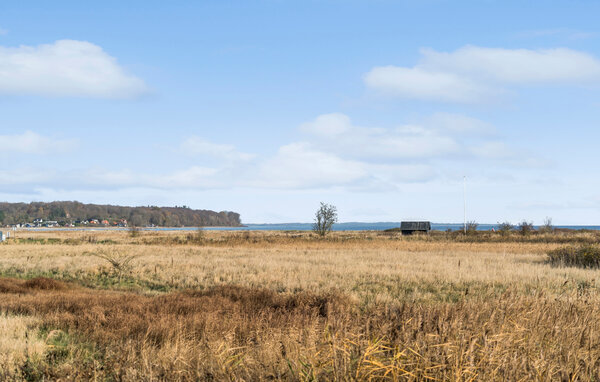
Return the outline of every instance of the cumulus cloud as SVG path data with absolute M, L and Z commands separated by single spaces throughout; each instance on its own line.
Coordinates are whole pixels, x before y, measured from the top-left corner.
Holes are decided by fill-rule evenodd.
M 425 124 L 441 133 L 460 134 L 466 134 L 478 136 L 487 136 L 496 134 L 496 129 L 491 124 L 475 118 L 460 114 L 437 112 L 425 120 Z
M 423 56 L 421 66 L 429 70 L 441 70 L 445 72 L 460 73 L 465 75 L 486 78 L 501 82 L 518 83 L 544 83 L 594 81 L 600 81 L 600 60 L 584 52 L 564 48 L 532 50 L 528 49 L 512 49 L 488 48 L 473 46 L 467 46 L 450 53 L 436 51 L 424 48 L 421 52 Z
M 365 75 L 364 80 L 367 87 L 389 94 L 411 99 L 466 103 L 477 102 L 495 97 L 505 92 L 504 86 L 510 86 L 540 84 L 580 84 L 590 82 L 600 82 L 600 60 L 587 53 L 565 48 L 545 49 L 509 49 L 466 46 L 452 52 L 440 52 L 430 49 L 422 49 L 420 62 L 413 67 L 385 66 L 374 68 Z
M 314 136 L 313 144 L 324 151 L 331 152 L 348 157 L 370 160 L 377 160 L 434 157 L 455 153 L 459 151 L 459 145 L 452 136 L 440 134 L 436 129 L 430 129 L 417 125 L 405 125 L 390 129 L 356 126 L 351 123 L 350 118 L 343 114 L 335 113 L 318 116 L 315 120 L 301 125 L 301 130 Z
M 367 166 L 363 163 L 356 161 L 342 159 L 330 153 L 316 150 L 306 143 L 294 143 L 280 147 L 276 156 L 268 160 L 259 167 L 256 185 L 277 188 L 302 188 L 339 186 L 355 182 L 368 175 Z
M 143 80 L 127 73 L 118 64 L 115 58 L 106 53 L 101 47 L 86 41 L 66 40 L 59 40 L 54 43 L 36 46 L 0 47 L 0 94 L 80 97 L 103 98 L 132 98 L 145 93 L 148 89 Z
M 193 136 L 187 139 L 179 146 L 181 150 L 188 155 L 193 156 L 200 156 L 211 157 L 231 161 L 248 161 L 255 157 L 254 155 L 237 151 L 235 146 L 227 144 L 216 144 L 200 137 Z
M 413 99 L 458 102 L 466 102 L 490 96 L 491 91 L 467 78 L 452 73 L 426 70 L 418 67 L 410 68 L 391 66 L 373 68 L 370 72 L 365 75 L 364 79 L 367 86 L 387 94 Z
M 35 154 L 43 154 L 69 151 L 75 147 L 77 143 L 75 140 L 59 140 L 45 137 L 31 131 L 27 131 L 21 134 L 9 135 L 0 135 L 0 153 L 12 153 Z
M 437 113 L 417 123 L 388 127 L 369 127 L 356 125 L 349 116 L 341 113 L 323 114 L 299 126 L 299 130 L 303 135 L 302 140 L 282 145 L 272 156 L 257 156 L 240 152 L 232 145 L 214 143 L 200 137 L 190 137 L 177 146 L 181 154 L 191 156 L 199 162 L 186 166 L 176 166 L 168 171 L 91 168 L 74 169 L 66 171 L 45 171 L 37 169 L 22 169 L 0 172 L 0 180 L 12 190 L 22 192 L 26 189 L 102 190 L 144 189 L 167 190 L 199 190 L 240 188 L 251 189 L 337 189 L 365 191 L 398 190 L 404 185 L 431 181 L 466 164 L 472 166 L 503 163 L 508 166 L 521 166 L 535 164 L 528 156 L 508 146 L 495 135 L 493 127 L 483 121 L 459 114 Z M 0 136 L 0 150 L 9 148 L 29 153 L 54 150 L 61 144 L 68 147 L 66 143 L 45 138 L 30 132 L 19 136 Z M 215 158 L 208 167 L 206 157 Z
M 504 142 L 496 141 L 490 141 L 488 142 L 484 142 L 477 146 L 471 148 L 472 153 L 479 157 L 491 159 L 507 159 L 511 158 L 516 159 L 517 153 L 513 150 L 508 147 Z
M 71 183 L 76 179 L 83 186 L 118 188 L 135 187 L 142 187 L 162 189 L 183 189 L 196 188 L 201 189 L 214 188 L 218 188 L 223 182 L 218 180 L 219 170 L 215 168 L 204 167 L 200 166 L 193 166 L 188 168 L 175 170 L 171 173 L 159 174 L 143 173 L 129 170 L 111 171 L 100 169 L 95 169 L 79 171 L 72 171 L 63 175 L 67 183 Z

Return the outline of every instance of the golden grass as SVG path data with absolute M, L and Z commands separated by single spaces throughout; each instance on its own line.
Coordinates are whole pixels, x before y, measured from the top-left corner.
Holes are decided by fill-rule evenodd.
M 0 315 L 0 380 L 6 380 L 19 373 L 18 368 L 29 358 L 37 358 L 41 357 L 45 350 L 46 346 L 44 340 L 39 337 L 37 328 L 41 322 L 40 319 L 29 316 L 16 315 L 4 313 Z
M 26 364 L 27 378 L 123 380 L 457 380 L 600 380 L 600 298 L 597 270 L 553 267 L 544 263 L 547 251 L 562 245 L 554 242 L 465 242 L 424 238 L 405 239 L 373 233 L 337 233 L 327 240 L 318 240 L 305 233 L 250 233 L 205 232 L 201 241 L 186 241 L 186 233 L 143 233 L 134 239 L 125 232 L 18 232 L 33 239 L 0 245 L 0 273 L 20 277 L 43 275 L 74 282 L 68 285 L 44 279 L 22 281 L 12 278 L 0 279 L 0 311 L 34 322 L 44 331 L 61 330 L 61 339 L 44 352 L 44 361 Z M 117 259 L 135 257 L 122 280 L 99 252 Z M 81 288 L 80 283 L 96 289 Z
M 551 299 L 544 295 L 518 296 L 509 292 L 497 299 L 427 305 L 403 302 L 371 305 L 369 310 L 363 311 L 341 294 L 278 294 L 270 291 L 235 287 L 221 287 L 202 292 L 184 292 L 154 297 L 131 294 L 77 289 L 37 290 L 19 294 L 4 294 L 0 309 L 40 317 L 47 326 L 61 329 L 70 334 L 73 342 L 65 345 L 60 357 L 30 374 L 51 379 L 68 377 L 73 379 L 142 380 L 250 380 L 272 379 L 295 380 L 451 380 L 597 380 L 600 376 L 600 337 L 599 306 L 581 298 Z M 77 351 L 78 341 L 91 341 L 94 345 L 88 352 Z
M 585 284 L 594 296 L 600 281 L 593 270 L 554 268 L 542 264 L 548 250 L 556 248 L 562 244 L 528 243 L 468 243 L 447 241 L 401 240 L 370 233 L 338 233 L 333 240 L 307 240 L 304 234 L 294 234 L 254 232 L 242 242 L 245 233 L 206 232 L 207 239 L 216 241 L 203 245 L 143 244 L 145 240 L 184 237 L 185 233 L 144 233 L 138 238 L 130 238 L 126 232 L 91 232 L 27 233 L 33 238 L 48 236 L 72 239 L 94 235 L 96 241 L 109 240 L 118 244 L 91 244 L 85 239 L 79 244 L 11 244 L 2 246 L 0 257 L 0 272 L 10 270 L 12 275 L 24 274 L 94 280 L 109 273 L 111 267 L 105 260 L 93 255 L 111 253 L 133 256 L 131 277 L 146 284 L 155 283 L 169 289 L 195 288 L 200 289 L 223 285 L 234 285 L 265 288 L 278 291 L 308 291 L 316 293 L 337 289 L 361 301 L 373 300 L 456 301 L 464 296 L 495 295 L 511 288 L 524 293 L 538 289 L 557 296 Z

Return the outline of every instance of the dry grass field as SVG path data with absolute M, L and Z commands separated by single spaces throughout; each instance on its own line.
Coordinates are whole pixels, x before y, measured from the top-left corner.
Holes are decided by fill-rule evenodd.
M 247 380 L 281 380 L 304 381 L 329 380 L 600 380 L 600 281 L 599 270 L 549 266 L 545 253 L 569 243 L 596 243 L 600 238 L 594 232 L 501 237 L 485 233 L 473 238 L 444 234 L 410 237 L 380 232 L 338 232 L 322 240 L 307 232 L 142 232 L 135 235 L 121 231 L 17 232 L 16 237 L 0 245 L 0 380 Z

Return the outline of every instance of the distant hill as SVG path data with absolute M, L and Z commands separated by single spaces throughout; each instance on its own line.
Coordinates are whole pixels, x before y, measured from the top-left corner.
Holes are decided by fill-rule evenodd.
M 177 207 L 159 207 L 155 206 L 133 207 L 108 205 L 86 204 L 74 201 L 58 201 L 47 203 L 40 202 L 24 203 L 0 203 L 0 224 L 7 225 L 29 223 L 37 219 L 56 221 L 62 224 L 81 222 L 96 219 L 100 221 L 107 220 L 112 224 L 125 218 L 129 223 L 129 225 L 146 226 L 150 225 L 176 227 L 215 226 L 241 226 L 240 214 L 226 211 L 218 212 L 207 210 L 194 210 L 185 206 Z

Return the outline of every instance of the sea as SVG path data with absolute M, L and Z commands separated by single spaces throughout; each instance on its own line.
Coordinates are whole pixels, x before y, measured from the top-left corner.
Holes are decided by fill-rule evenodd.
M 246 224 L 241 227 L 201 227 L 205 230 L 228 231 L 310 231 L 313 227 L 313 223 L 278 223 L 276 224 Z M 335 224 L 332 229 L 335 231 L 382 231 L 388 229 L 400 227 L 400 222 L 344 222 Z M 77 231 L 126 230 L 130 228 L 76 228 L 32 228 L 24 230 L 47 231 Z M 445 231 L 450 230 L 454 231 L 463 229 L 463 223 L 432 223 L 432 230 Z M 140 229 L 146 231 L 195 231 L 199 227 L 145 227 Z M 600 230 L 600 225 L 555 225 L 554 228 L 581 230 Z M 498 224 L 479 224 L 476 230 L 483 231 L 490 231 L 497 228 Z M 538 229 L 538 226 L 533 227 Z

